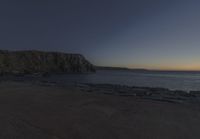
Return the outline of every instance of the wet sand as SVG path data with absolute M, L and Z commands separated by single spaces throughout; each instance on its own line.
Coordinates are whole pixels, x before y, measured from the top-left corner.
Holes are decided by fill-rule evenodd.
M 86 87 L 69 86 L 64 87 L 60 87 L 53 85 L 42 85 L 18 82 L 0 82 L 0 138 L 3 139 L 134 139 L 200 139 L 200 109 L 199 104 L 193 103 L 173 103 L 169 101 L 159 101 L 145 98 L 133 95 L 117 95 L 109 94 L 109 90 L 105 93 L 100 93 L 106 90 L 95 87 L 97 89 L 85 89 Z

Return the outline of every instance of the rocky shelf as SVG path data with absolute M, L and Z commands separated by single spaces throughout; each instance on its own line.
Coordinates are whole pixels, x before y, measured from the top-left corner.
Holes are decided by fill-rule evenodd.
M 150 99 L 150 100 L 166 102 L 175 103 L 196 103 L 200 104 L 200 91 L 192 91 L 188 92 L 180 90 L 172 90 L 164 88 L 160 88 L 144 87 L 127 86 L 123 85 L 105 84 L 81 84 L 77 86 L 84 92 L 97 93 L 110 95 L 114 95 L 128 97 L 133 97 L 145 99 Z

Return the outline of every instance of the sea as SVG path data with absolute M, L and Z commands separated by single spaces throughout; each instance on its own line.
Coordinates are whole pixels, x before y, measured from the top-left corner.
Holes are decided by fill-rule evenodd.
M 59 82 L 63 84 L 78 83 L 84 83 L 105 84 L 114 84 L 131 86 L 148 87 L 156 87 L 167 88 L 173 90 L 180 90 L 189 91 L 193 90 L 195 91 L 200 90 L 200 72 L 182 72 L 162 71 L 139 71 L 119 70 L 99 70 L 95 73 L 89 74 L 69 74 L 53 75 L 48 77 L 44 77 L 44 80 L 55 81 Z
M 39 80 L 50 82 L 55 82 L 59 84 L 65 85 L 78 84 L 84 83 L 101 84 L 113 84 L 130 86 L 147 87 L 152 87 L 167 88 L 173 90 L 195 91 L 200 91 L 200 72 L 183 72 L 161 71 L 145 71 L 113 70 L 99 70 L 95 73 L 81 74 L 58 74 L 52 75 L 45 77 L 39 77 Z M 38 80 L 38 77 L 33 76 L 29 77 L 25 76 L 27 77 L 17 77 L 17 80 Z M 8 77 L 3 77 L 5 78 L 0 78 L 3 80 Z

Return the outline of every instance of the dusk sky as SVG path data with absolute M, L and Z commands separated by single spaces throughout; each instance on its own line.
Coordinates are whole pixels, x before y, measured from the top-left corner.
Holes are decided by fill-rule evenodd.
M 58 51 L 70 53 L 81 53 L 90 61 L 95 65 L 110 66 L 119 66 L 133 68 L 163 69 L 172 70 L 200 70 L 200 0 L 0 0 L 0 49 L 17 50 L 33 50 Z

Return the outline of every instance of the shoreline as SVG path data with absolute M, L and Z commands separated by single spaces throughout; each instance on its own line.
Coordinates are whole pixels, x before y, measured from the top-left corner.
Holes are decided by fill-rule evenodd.
M 173 103 L 188 103 L 199 104 L 200 106 L 200 91 L 191 91 L 175 90 L 171 90 L 166 88 L 154 87 L 145 87 L 131 86 L 115 84 L 102 84 L 82 83 L 74 82 L 70 84 L 68 82 L 67 84 L 59 82 L 54 81 L 42 80 L 30 80 L 32 81 L 19 80 L 15 80 L 1 81 L 0 83 L 9 82 L 24 83 L 32 85 L 36 85 L 49 87 L 53 86 L 54 87 L 63 88 L 67 88 L 69 87 L 74 88 L 79 90 L 83 93 L 87 92 L 88 93 L 102 94 L 109 95 L 127 97 L 134 97 L 142 99 L 148 99 L 154 101 L 166 102 Z
M 77 87 L 80 87 L 82 91 L 86 91 L 92 93 L 92 92 L 95 93 L 101 94 L 101 93 L 109 95 L 123 96 L 126 97 L 136 97 L 142 99 L 148 99 L 153 101 L 157 101 L 175 103 L 193 103 L 200 104 L 200 91 L 192 91 L 188 92 L 180 90 L 172 90 L 165 88 L 161 88 L 145 87 L 141 87 L 131 86 L 133 87 L 123 85 L 109 84 L 83 84 Z

